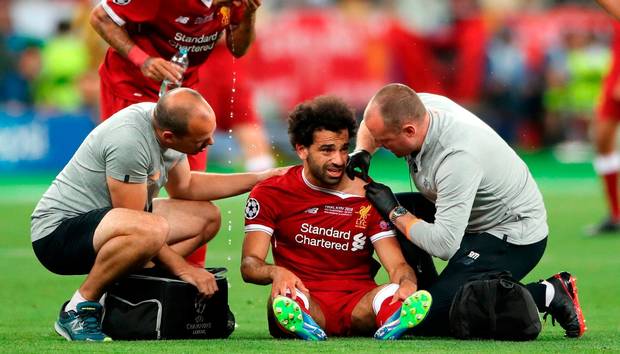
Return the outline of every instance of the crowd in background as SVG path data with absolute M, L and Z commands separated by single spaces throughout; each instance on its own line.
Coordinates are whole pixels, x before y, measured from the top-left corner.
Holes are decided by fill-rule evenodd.
M 443 94 L 475 111 L 513 145 L 527 149 L 588 143 L 588 125 L 593 116 L 603 78 L 610 64 L 611 19 L 590 1 L 464 0 L 339 0 L 264 0 L 258 16 L 256 42 L 247 56 L 234 63 L 254 89 L 257 108 L 264 120 L 279 124 L 295 104 L 320 94 L 333 93 L 343 97 L 360 113 L 373 92 L 388 82 L 403 82 L 418 91 Z M 97 69 L 106 47 L 88 25 L 88 14 L 94 3 L 90 0 L 0 0 L 0 109 L 5 115 L 26 110 L 65 112 L 89 112 L 94 121 L 98 119 L 98 80 Z M 230 73 L 222 73 L 210 79 L 230 79 Z

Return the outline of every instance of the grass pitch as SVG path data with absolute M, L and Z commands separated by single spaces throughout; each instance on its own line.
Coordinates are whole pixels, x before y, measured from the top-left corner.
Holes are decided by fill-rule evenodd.
M 230 352 L 270 353 L 275 352 L 362 352 L 366 353 L 417 352 L 557 352 L 571 351 L 586 352 L 605 351 L 620 352 L 620 278 L 618 274 L 620 267 L 620 235 L 608 235 L 595 238 L 585 238 L 582 229 L 587 224 L 599 220 L 604 214 L 604 201 L 596 179 L 589 165 L 561 165 L 545 154 L 525 157 L 536 178 L 545 198 L 551 232 L 547 250 L 541 262 L 523 282 L 545 278 L 561 270 L 568 270 L 578 277 L 579 293 L 588 327 L 585 337 L 577 340 L 563 338 L 563 330 L 558 326 L 552 327 L 549 320 L 536 342 L 461 341 L 432 338 L 414 338 L 393 342 L 380 342 L 366 338 L 331 338 L 327 342 L 317 343 L 272 340 L 268 333 L 266 319 L 266 304 L 269 288 L 243 283 L 239 273 L 240 249 L 243 236 L 243 214 L 244 196 L 218 202 L 223 214 L 222 230 L 209 247 L 206 265 L 229 267 L 230 304 L 239 326 L 228 340 L 196 340 L 128 342 L 117 342 L 97 344 L 68 342 L 54 332 L 53 327 L 60 305 L 71 296 L 82 280 L 82 276 L 64 277 L 51 274 L 38 263 L 30 247 L 29 232 L 29 216 L 37 200 L 51 180 L 52 176 L 0 177 L 0 352 L 129 352 L 136 353 L 177 352 L 181 353 Z M 376 158 L 371 173 L 378 180 L 392 185 L 395 191 L 410 191 L 404 163 L 395 159 Z M 385 281 L 385 275 L 380 273 L 378 281 Z

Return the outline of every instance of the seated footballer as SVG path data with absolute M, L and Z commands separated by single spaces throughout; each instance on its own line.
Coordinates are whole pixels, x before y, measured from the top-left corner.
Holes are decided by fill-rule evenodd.
M 343 177 L 348 156 L 349 142 L 355 135 L 357 127 L 353 111 L 340 99 L 329 96 L 321 96 L 297 106 L 289 117 L 289 134 L 291 143 L 304 164 L 290 168 L 286 174 L 263 181 L 253 188 L 245 208 L 245 237 L 242 254 L 241 274 L 246 282 L 264 285 L 272 284 L 268 314 L 270 334 L 276 338 L 295 337 L 307 340 L 323 340 L 330 336 L 374 335 L 378 339 L 396 339 L 425 319 L 432 301 L 429 293 L 423 290 L 417 291 L 417 279 L 413 270 L 405 261 L 391 225 L 385 221 L 364 196 L 365 182 L 359 178 L 352 180 Z M 374 249 L 389 276 L 390 284 L 377 285 L 373 279 L 379 266 L 373 257 Z M 271 244 L 275 265 L 265 262 Z

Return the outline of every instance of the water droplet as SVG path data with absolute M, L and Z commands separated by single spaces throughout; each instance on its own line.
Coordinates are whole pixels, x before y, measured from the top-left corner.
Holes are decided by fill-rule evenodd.
M 228 245 L 232 245 L 232 240 L 230 239 L 228 239 Z
M 230 160 L 228 160 L 228 164 L 231 165 L 232 163 L 232 161 Z
M 236 88 L 233 87 L 232 90 L 233 93 L 236 92 Z
M 229 232 L 232 231 L 232 225 L 230 225 L 229 224 L 228 229 Z
M 227 214 L 231 215 L 229 214 L 232 214 L 232 212 L 233 211 L 229 210 L 228 209 Z
M 231 256 L 227 256 L 227 261 L 231 261 L 232 257 L 231 259 Z
M 232 147 L 228 147 L 228 150 L 229 152 L 232 151 Z
M 227 285 L 229 289 L 232 288 L 232 284 L 229 282 L 228 281 L 228 285 Z
M 230 128 L 228 132 L 231 133 L 234 131 L 231 129 Z

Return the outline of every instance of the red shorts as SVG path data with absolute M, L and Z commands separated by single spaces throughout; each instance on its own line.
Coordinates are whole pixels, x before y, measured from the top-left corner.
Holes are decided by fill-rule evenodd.
M 225 45 L 219 44 L 213 51 L 204 65 L 199 68 L 199 79 L 196 88 L 211 106 L 215 113 L 217 121 L 217 129 L 225 132 L 239 125 L 262 125 L 254 106 L 252 90 L 248 81 L 248 75 L 245 66 L 245 58 L 236 59 L 234 65 L 232 56 Z M 235 78 L 234 87 L 235 91 L 233 93 L 233 77 Z
M 315 282 L 319 284 L 312 282 L 303 282 L 310 291 L 310 296 L 320 307 L 326 321 L 325 331 L 328 336 L 347 336 L 351 334 L 351 316 L 353 311 L 363 296 L 370 292 L 378 286 L 374 281 L 359 281 L 355 282 L 347 282 L 348 289 L 342 288 L 342 283 L 336 290 L 328 290 L 325 286 L 325 282 Z
M 147 97 L 145 98 L 134 100 L 130 100 L 114 95 L 112 92 L 102 80 L 101 83 L 100 95 L 101 99 L 100 104 L 100 112 L 101 121 L 105 120 L 115 113 L 133 104 L 144 102 L 155 102 L 155 100 Z M 191 170 L 198 171 L 205 171 L 206 167 L 206 161 L 207 155 L 206 150 L 197 154 L 187 156 L 190 167 Z
M 105 80 L 100 80 L 100 120 L 103 121 L 107 119 L 112 115 L 117 112 L 133 104 L 144 102 L 156 102 L 156 99 L 151 99 L 147 97 L 138 97 L 134 100 L 123 98 L 113 94 L 113 89 L 108 86 L 105 82 Z
M 598 110 L 597 119 L 602 120 L 611 120 L 620 121 L 620 101 L 614 99 L 612 94 L 615 86 L 619 84 L 620 76 L 620 70 L 613 68 L 605 80 L 599 103 Z

